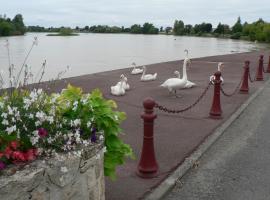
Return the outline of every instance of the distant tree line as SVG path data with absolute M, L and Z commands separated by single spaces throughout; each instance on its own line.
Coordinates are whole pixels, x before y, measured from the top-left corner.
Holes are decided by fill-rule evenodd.
M 17 14 L 13 19 L 7 18 L 6 15 L 0 15 L 0 36 L 5 36 L 18 35 L 22 35 L 26 32 L 26 28 L 23 21 L 23 17 L 21 14 Z
M 237 20 L 235 23 L 232 27 L 226 24 L 219 23 L 216 28 L 213 28 L 211 23 L 206 23 L 204 22 L 200 24 L 196 24 L 193 26 L 189 24 L 185 25 L 183 21 L 179 20 L 175 20 L 172 32 L 175 35 L 189 35 L 202 36 L 206 36 L 225 37 L 235 39 L 241 39 L 255 41 L 266 42 L 270 42 L 270 23 L 265 22 L 264 20 L 260 19 L 257 21 L 250 24 L 246 22 L 242 24 L 241 22 L 241 18 L 239 16 Z
M 156 27 L 152 24 L 147 22 L 142 25 L 142 26 L 138 24 L 135 24 L 128 28 L 123 27 L 125 26 L 120 27 L 116 26 L 98 25 L 90 26 L 86 26 L 82 28 L 81 28 L 77 26 L 75 29 L 75 31 L 79 32 L 83 32 L 102 33 L 125 33 L 144 34 L 158 34 L 159 32 L 159 28 Z M 63 27 L 56 28 L 52 27 L 48 28 L 37 26 L 29 26 L 27 29 L 27 31 L 32 32 L 59 32 Z
M 147 22 L 142 25 L 138 24 L 135 24 L 129 27 L 120 26 L 115 26 L 99 25 L 80 27 L 77 26 L 74 30 L 76 32 L 106 33 L 121 33 L 144 34 L 159 34 L 190 35 L 198 36 L 221 37 L 236 39 L 241 39 L 255 41 L 266 42 L 270 42 L 270 23 L 263 21 L 265 20 L 260 19 L 257 21 L 249 24 L 248 22 L 242 23 L 240 17 L 238 17 L 234 25 L 231 27 L 227 24 L 219 23 L 214 29 L 212 25 L 213 24 L 204 22 L 200 24 L 190 25 L 192 24 L 186 24 L 181 20 L 175 20 L 173 27 L 163 27 L 157 28 L 151 23 Z M 0 36 L 5 35 L 24 34 L 25 30 L 22 15 L 18 14 L 12 20 L 8 18 L 0 16 Z M 46 28 L 39 26 L 28 26 L 26 31 L 33 32 L 59 32 L 65 28 L 69 27 L 62 27 L 56 28 L 54 27 Z

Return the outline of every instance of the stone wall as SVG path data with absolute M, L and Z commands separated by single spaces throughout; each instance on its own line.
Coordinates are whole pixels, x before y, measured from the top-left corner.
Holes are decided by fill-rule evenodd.
M 105 200 L 105 192 L 103 162 L 103 158 L 104 154 L 103 145 L 99 144 L 90 147 L 82 154 L 81 158 L 69 155 L 61 155 L 56 158 L 45 160 L 37 160 L 12 175 L 8 175 L 9 169 L 6 170 L 5 175 L 0 176 L 0 199 L 7 200 L 86 200 Z

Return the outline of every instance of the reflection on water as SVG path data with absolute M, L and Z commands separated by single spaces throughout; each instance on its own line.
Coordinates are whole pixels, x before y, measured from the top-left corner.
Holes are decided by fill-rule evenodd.
M 19 69 L 32 43 L 34 37 L 38 36 L 38 46 L 35 46 L 27 63 L 32 69 L 34 73 L 38 71 L 45 59 L 47 62 L 45 80 L 56 76 L 58 71 L 65 70 L 66 66 L 70 66 L 72 70 L 65 75 L 67 76 L 75 76 L 128 67 L 134 62 L 140 65 L 175 60 L 184 59 L 184 49 L 190 50 L 190 57 L 199 57 L 249 51 L 264 47 L 262 45 L 256 44 L 251 42 L 225 39 L 179 36 L 153 35 L 114 34 L 97 34 L 87 33 L 72 37 L 49 37 L 44 33 L 29 33 L 24 36 L 9 37 L 11 59 L 13 64 Z M 8 60 L 7 51 L 5 47 L 5 37 L 0 38 L 0 69 L 7 72 Z

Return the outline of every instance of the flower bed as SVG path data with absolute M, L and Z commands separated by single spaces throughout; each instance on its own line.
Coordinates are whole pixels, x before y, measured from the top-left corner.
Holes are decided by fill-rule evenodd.
M 98 138 L 104 138 L 104 144 L 106 148 L 106 152 L 104 158 L 104 171 L 105 175 L 115 179 L 115 167 L 120 164 L 123 164 L 125 157 L 133 155 L 130 147 L 122 142 L 118 135 L 121 131 L 119 126 L 121 122 L 125 117 L 125 113 L 115 111 L 116 105 L 114 101 L 110 100 L 105 100 L 99 90 L 95 90 L 90 94 L 83 94 L 81 89 L 70 85 L 59 94 L 48 94 L 40 89 L 31 91 L 18 89 L 6 91 L 0 98 L 0 173 L 10 164 L 19 166 L 35 160 L 36 158 L 45 159 L 52 157 L 58 157 L 58 153 L 65 153 L 72 156 L 82 157 L 83 149 L 95 144 Z

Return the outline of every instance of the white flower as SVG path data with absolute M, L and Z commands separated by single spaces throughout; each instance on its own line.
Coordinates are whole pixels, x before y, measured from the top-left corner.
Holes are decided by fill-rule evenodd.
M 67 173 L 68 171 L 67 167 L 63 166 L 65 167 L 61 167 L 61 169 L 60 169 L 62 173 Z
M 34 131 L 32 132 L 33 136 L 31 138 L 30 136 L 30 140 L 33 146 L 34 145 L 37 143 L 38 143 L 39 137 L 37 129 L 36 131 Z
M 42 122 L 46 120 L 46 114 L 42 111 L 36 113 L 36 117 Z
M 103 153 L 106 153 L 107 152 L 107 148 L 105 147 L 102 149 Z
M 36 127 L 41 125 L 42 123 L 40 121 L 36 121 L 35 124 Z
M 6 119 L 8 115 L 6 114 L 8 113 L 3 113 L 2 112 L 1 117 Z
M 73 121 L 71 119 L 71 125 L 72 127 L 76 127 L 80 125 L 81 124 L 81 120 L 79 119 L 77 119 Z
M 9 127 L 6 128 L 7 133 L 10 134 L 16 131 L 16 125 Z
M 13 114 L 13 109 L 8 105 L 7 109 L 8 107 L 8 114 L 11 115 Z
M 43 90 L 40 88 L 37 90 L 37 94 L 40 95 L 41 95 L 41 94 Z
M 87 100 L 89 100 L 87 98 L 83 98 L 81 101 L 83 105 L 87 104 Z
M 87 123 L 87 128 L 89 128 L 92 124 L 91 120 L 90 122 L 89 120 Z
M 50 124 L 52 124 L 54 120 L 53 116 L 49 116 L 48 115 L 47 120 Z
M 2 122 L 3 125 L 9 125 L 9 124 L 8 120 L 4 119 Z
M 28 108 L 29 108 L 31 104 L 31 100 L 27 98 L 24 98 L 23 101 L 25 105 L 24 104 L 24 109 L 28 110 Z
M 3 108 L 4 107 L 4 103 L 2 102 L 0 102 L 0 108 Z
M 50 144 L 54 141 L 50 136 L 48 139 L 47 137 L 47 142 Z
M 28 117 L 31 119 L 35 118 L 34 117 L 34 116 L 31 112 Z
M 12 122 L 16 122 L 16 121 L 14 117 L 12 117 L 11 120 Z
M 101 141 L 104 140 L 104 136 L 102 135 L 100 135 L 99 138 Z

